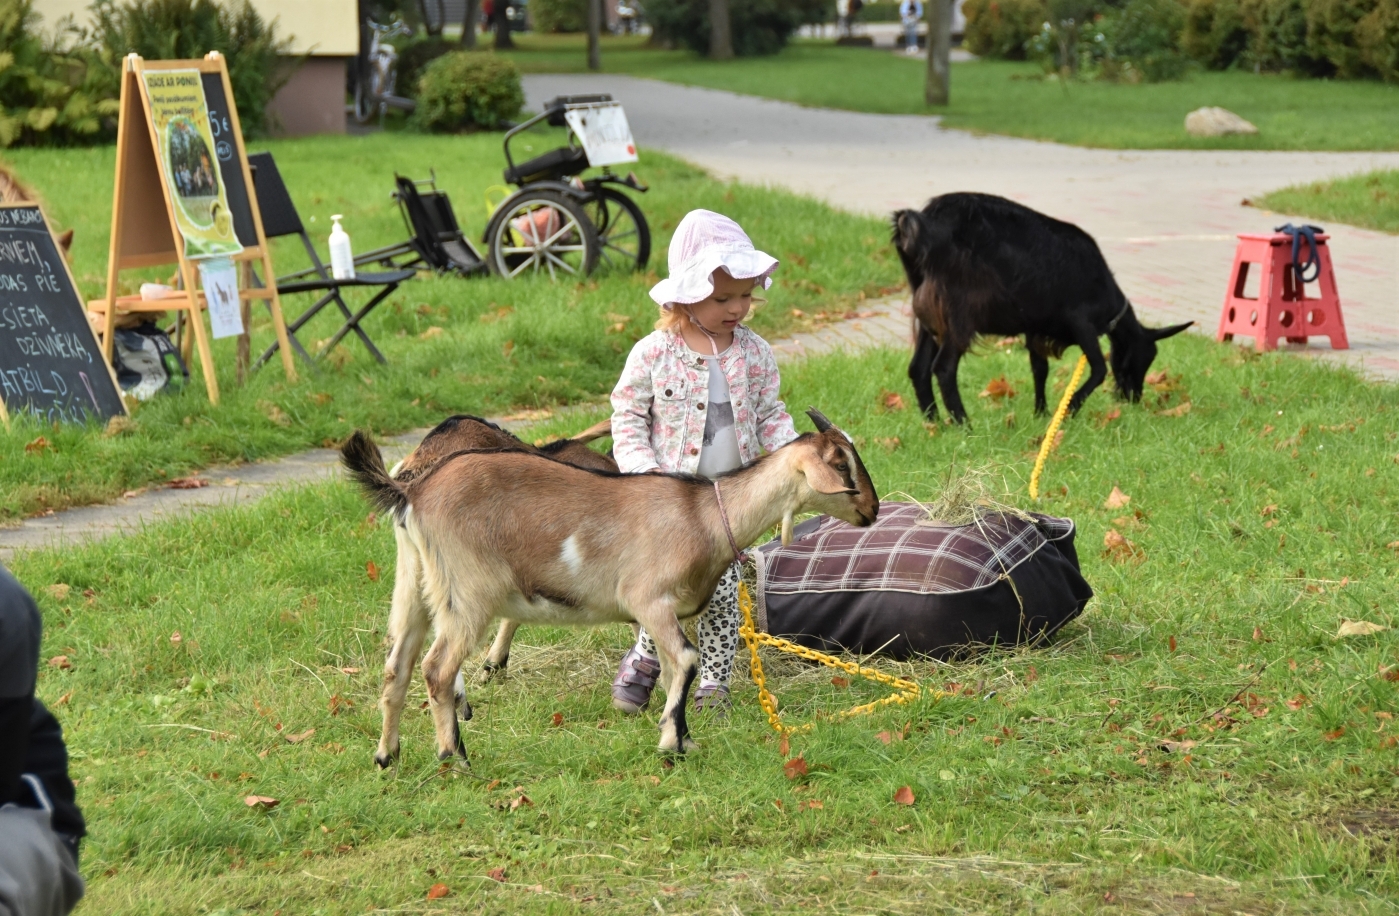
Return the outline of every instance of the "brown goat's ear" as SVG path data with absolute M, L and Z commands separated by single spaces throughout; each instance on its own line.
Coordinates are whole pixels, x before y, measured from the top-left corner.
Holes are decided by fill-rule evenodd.
M 847 486 L 841 474 L 818 456 L 803 463 L 802 470 L 810 486 L 818 492 L 829 495 L 844 493 L 855 495 L 858 491 Z

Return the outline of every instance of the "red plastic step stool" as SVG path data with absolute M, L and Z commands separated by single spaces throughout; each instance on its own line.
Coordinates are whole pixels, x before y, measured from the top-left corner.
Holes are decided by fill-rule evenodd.
M 1307 297 L 1305 284 L 1299 283 L 1292 262 L 1292 237 L 1282 232 L 1273 235 L 1240 234 L 1229 285 L 1224 302 L 1217 337 L 1219 341 L 1231 341 L 1235 334 L 1253 337 L 1258 351 L 1276 350 L 1279 339 L 1306 345 L 1309 336 L 1326 336 L 1334 349 L 1349 349 L 1326 233 L 1315 235 L 1319 270 L 1315 283 L 1319 297 Z M 1251 267 L 1257 267 L 1260 272 L 1257 298 L 1244 296 L 1246 281 Z M 1308 249 L 1304 241 L 1302 248 L 1304 256 Z

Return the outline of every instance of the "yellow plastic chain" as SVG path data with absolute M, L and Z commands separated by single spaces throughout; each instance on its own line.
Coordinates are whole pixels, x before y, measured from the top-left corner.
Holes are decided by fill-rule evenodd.
M 1055 435 L 1066 417 L 1070 401 L 1079 384 L 1088 363 L 1086 356 L 1080 356 L 1077 366 L 1045 433 L 1033 470 L 1029 486 L 1029 493 L 1032 499 L 1039 499 L 1039 485 L 1044 466 L 1053 447 Z
M 782 723 L 775 698 L 767 688 L 758 648 L 760 643 L 836 669 L 896 688 L 897 692 L 880 700 L 857 706 L 838 714 L 838 719 L 869 713 L 891 704 L 905 704 L 919 697 L 922 691 L 919 685 L 912 681 L 890 675 L 763 633 L 757 632 L 752 617 L 753 603 L 745 582 L 739 584 L 739 606 L 743 616 L 740 632 L 749 650 L 751 675 L 758 689 L 760 705 L 767 714 L 769 723 L 780 736 L 809 732 L 813 727 L 811 723 L 800 726 L 789 726 Z M 942 691 L 934 691 L 936 699 L 945 696 Z

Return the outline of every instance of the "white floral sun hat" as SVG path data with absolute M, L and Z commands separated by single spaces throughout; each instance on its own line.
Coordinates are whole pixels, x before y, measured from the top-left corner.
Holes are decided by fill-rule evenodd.
M 755 249 L 749 237 L 734 220 L 712 211 L 697 209 L 688 213 L 677 226 L 668 253 L 669 277 L 656 284 L 649 292 L 653 300 L 664 308 L 701 302 L 713 294 L 712 273 L 721 266 L 734 279 L 757 279 L 764 290 L 770 287 L 772 274 L 780 261 Z

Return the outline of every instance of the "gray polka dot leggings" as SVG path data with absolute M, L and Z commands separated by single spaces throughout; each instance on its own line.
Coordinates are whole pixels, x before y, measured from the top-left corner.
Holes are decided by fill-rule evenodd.
M 701 657 L 700 686 L 728 685 L 731 678 L 739 637 L 740 614 L 738 604 L 738 587 L 741 575 L 741 563 L 735 562 L 727 569 L 711 597 L 708 608 L 698 616 L 697 632 Z M 636 644 L 637 651 L 653 659 L 659 658 L 657 646 L 643 627 Z

